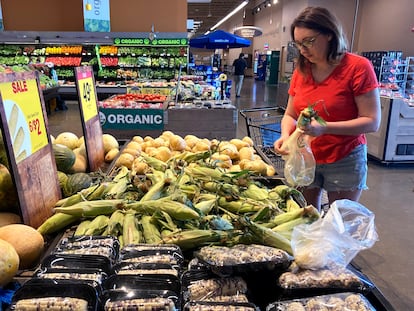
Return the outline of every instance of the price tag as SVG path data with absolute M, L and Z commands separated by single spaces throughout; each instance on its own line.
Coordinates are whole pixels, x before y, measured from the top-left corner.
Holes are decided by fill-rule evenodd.
M 36 79 L 24 79 L 0 84 L 0 90 L 2 97 L 8 126 L 14 154 L 17 163 L 25 159 L 32 154 L 43 148 L 48 144 L 48 140 L 45 123 L 43 115 L 41 100 L 38 91 Z
M 96 94 L 96 90 L 92 67 L 90 66 L 75 67 L 75 74 L 79 100 L 81 108 L 80 110 L 81 114 L 82 127 L 84 132 L 85 144 L 89 170 L 94 171 L 100 168 L 104 161 L 104 149 L 102 137 L 102 130 L 98 113 Z
M 95 117 L 98 113 L 96 99 L 95 88 L 91 71 L 78 71 L 77 74 L 79 92 L 81 104 L 82 109 L 85 122 Z

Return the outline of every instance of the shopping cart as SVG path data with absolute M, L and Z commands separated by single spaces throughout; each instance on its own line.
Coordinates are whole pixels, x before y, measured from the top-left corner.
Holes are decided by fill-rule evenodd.
M 283 176 L 284 162 L 280 155 L 276 154 L 273 147 L 273 142 L 280 137 L 281 129 L 281 120 L 285 109 L 281 107 L 264 107 L 262 108 L 256 108 L 241 110 L 240 111 L 241 116 L 245 119 L 247 131 L 247 135 L 252 138 L 256 150 L 259 155 L 265 162 L 271 165 L 275 168 L 277 175 Z

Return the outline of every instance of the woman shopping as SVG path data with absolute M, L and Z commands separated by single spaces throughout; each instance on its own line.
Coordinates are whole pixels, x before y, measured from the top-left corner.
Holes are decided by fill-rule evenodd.
M 316 162 L 315 177 L 312 183 L 303 189 L 303 193 L 308 203 L 320 209 L 322 190 L 326 190 L 330 204 L 339 199 L 359 200 L 362 190 L 367 189 L 367 150 L 365 133 L 377 131 L 380 123 L 380 100 L 377 79 L 372 65 L 368 59 L 347 51 L 347 41 L 341 25 L 333 14 L 323 7 L 308 7 L 297 16 L 291 26 L 291 36 L 299 52 L 298 62 L 290 83 L 288 104 L 281 122 L 281 137 L 274 142 L 275 151 L 281 154 L 287 154 L 281 148 L 283 143 L 295 129 L 300 112 L 310 105 L 326 123 L 322 124 L 314 118 L 305 126 L 301 128 L 302 132 L 310 137 L 310 146 Z

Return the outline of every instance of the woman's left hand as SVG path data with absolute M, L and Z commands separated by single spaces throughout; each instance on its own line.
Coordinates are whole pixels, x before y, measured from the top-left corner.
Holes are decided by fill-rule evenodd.
M 301 128 L 306 135 L 317 137 L 318 136 L 325 134 L 326 130 L 326 125 L 322 125 L 314 119 L 312 119 L 312 121 L 306 126 Z

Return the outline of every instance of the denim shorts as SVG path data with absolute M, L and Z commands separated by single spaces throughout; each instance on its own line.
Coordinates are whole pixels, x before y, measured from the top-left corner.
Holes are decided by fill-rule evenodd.
M 348 155 L 344 158 L 336 162 L 327 164 L 316 164 L 315 178 L 312 184 L 307 187 L 309 188 L 313 188 L 317 187 L 322 188 L 329 192 L 332 191 L 345 191 L 364 190 L 368 189 L 366 184 L 367 178 L 367 149 L 366 145 L 359 145 Z

